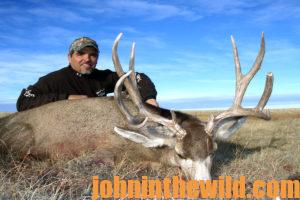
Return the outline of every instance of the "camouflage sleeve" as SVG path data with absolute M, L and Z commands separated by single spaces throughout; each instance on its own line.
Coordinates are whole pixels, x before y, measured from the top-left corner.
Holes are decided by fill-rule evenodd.
M 69 94 L 63 94 L 53 93 L 49 92 L 49 88 L 54 87 L 50 85 L 43 79 L 41 77 L 38 82 L 36 84 L 32 85 L 31 85 L 25 89 L 22 90 L 20 95 L 17 101 L 17 109 L 18 111 L 22 111 L 40 106 L 45 104 L 48 103 L 60 100 L 67 99 L 68 95 Z

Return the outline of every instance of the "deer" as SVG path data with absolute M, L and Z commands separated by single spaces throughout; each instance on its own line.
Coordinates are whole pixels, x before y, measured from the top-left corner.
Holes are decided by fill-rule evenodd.
M 131 152 L 132 156 L 137 160 L 151 161 L 179 167 L 188 178 L 198 180 L 210 180 L 213 155 L 216 148 L 216 140 L 221 139 L 226 139 L 233 135 L 246 121 L 250 116 L 270 121 L 270 112 L 263 110 L 272 92 L 273 82 L 273 74 L 268 72 L 263 93 L 256 107 L 252 108 L 243 108 L 241 104 L 246 90 L 251 80 L 260 68 L 264 57 L 265 49 L 264 34 L 262 33 L 260 49 L 252 68 L 247 74 L 242 75 L 235 39 L 231 37 L 233 49 L 236 77 L 236 86 L 235 95 L 232 106 L 227 110 L 222 112 L 216 116 L 211 115 L 207 121 L 201 120 L 194 116 L 182 112 L 153 106 L 142 102 L 138 88 L 134 70 L 135 60 L 135 43 L 132 44 L 129 66 L 129 71 L 125 73 L 121 65 L 118 54 L 118 45 L 123 33 L 120 33 L 114 41 L 112 49 L 112 60 L 116 71 L 120 78 L 114 89 L 114 97 L 98 97 L 72 101 L 64 100 L 51 103 L 25 111 L 14 113 L 0 119 L 0 151 L 5 152 L 10 152 L 17 155 L 32 155 L 37 158 L 45 158 L 58 159 L 63 156 L 74 157 L 91 151 L 108 152 L 114 158 L 125 152 Z M 125 99 L 123 90 L 124 86 L 129 97 Z

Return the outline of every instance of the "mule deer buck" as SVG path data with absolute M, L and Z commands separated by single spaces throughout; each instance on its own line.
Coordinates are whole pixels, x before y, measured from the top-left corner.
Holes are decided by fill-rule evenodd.
M 118 57 L 117 48 L 122 34 L 119 34 L 113 45 L 112 52 L 113 63 L 120 78 L 115 88 L 115 97 L 94 98 L 72 101 L 65 100 L 52 103 L 33 109 L 13 114 L 0 119 L 0 137 L 2 148 L 21 155 L 29 153 L 37 157 L 47 157 L 55 158 L 63 155 L 75 156 L 87 151 L 96 149 L 110 152 L 114 157 L 133 149 L 137 159 L 154 161 L 180 167 L 192 179 L 204 180 L 211 179 L 210 171 L 215 140 L 219 138 L 228 138 L 243 124 L 248 116 L 252 116 L 267 120 L 270 119 L 270 113 L 263 110 L 271 94 L 273 81 L 272 73 L 268 73 L 264 91 L 260 100 L 255 108 L 245 108 L 241 107 L 242 100 L 249 83 L 261 66 L 264 54 L 264 35 L 262 35 L 260 51 L 252 68 L 247 75 L 242 75 L 235 40 L 232 38 L 235 65 L 236 69 L 236 91 L 233 105 L 226 111 L 216 116 L 211 116 L 208 121 L 202 121 L 195 117 L 181 112 L 164 109 L 145 104 L 141 100 L 134 74 L 134 43 L 131 50 L 130 67 L 130 72 L 124 73 Z M 131 100 L 124 100 L 121 92 L 124 83 Z

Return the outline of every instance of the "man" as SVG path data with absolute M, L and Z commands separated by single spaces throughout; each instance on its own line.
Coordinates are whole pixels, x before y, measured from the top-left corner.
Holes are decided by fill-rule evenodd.
M 116 83 L 119 77 L 116 73 L 109 70 L 99 70 L 95 68 L 96 66 L 99 54 L 99 49 L 97 43 L 93 40 L 87 37 L 82 37 L 73 41 L 71 45 L 70 45 L 68 57 L 69 65 L 66 67 L 48 74 L 40 78 L 34 85 L 30 85 L 27 89 L 23 89 L 17 101 L 17 110 L 20 111 L 36 107 L 52 102 L 65 99 L 72 100 L 93 97 L 105 96 L 109 93 L 113 92 Z M 143 101 L 153 105 L 157 106 L 156 97 L 157 93 L 154 85 L 146 75 L 141 73 L 137 73 L 137 81 Z

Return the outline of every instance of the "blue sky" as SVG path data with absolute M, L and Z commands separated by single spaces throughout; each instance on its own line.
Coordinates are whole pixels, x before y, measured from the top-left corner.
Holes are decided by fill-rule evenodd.
M 15 103 L 21 89 L 36 82 L 40 76 L 61 68 L 67 65 L 67 53 L 69 45 L 75 38 L 82 36 L 88 36 L 95 39 L 100 46 L 100 55 L 97 68 L 101 69 L 108 68 L 112 69 L 111 52 L 112 43 L 120 31 L 124 33 L 119 49 L 119 54 L 125 70 L 128 65 L 131 42 L 136 42 L 136 70 L 147 74 L 154 82 L 158 91 L 158 102 L 164 102 L 176 99 L 191 98 L 195 99 L 200 98 L 230 99 L 234 95 L 235 83 L 234 66 L 230 38 L 231 34 L 235 37 L 239 52 L 243 72 L 247 72 L 254 62 L 259 49 L 261 32 L 265 32 L 266 52 L 262 68 L 252 82 L 246 94 L 250 98 L 258 97 L 262 92 L 264 85 L 266 73 L 272 71 L 275 77 L 273 92 L 270 102 L 277 98 L 288 99 L 299 105 L 300 85 L 298 78 L 300 71 L 300 0 L 194 0 L 154 0 L 150 1 L 142 0 L 69 0 L 54 1 L 46 0 L 24 0 L 20 1 L 2 0 L 0 4 L 0 104 Z

